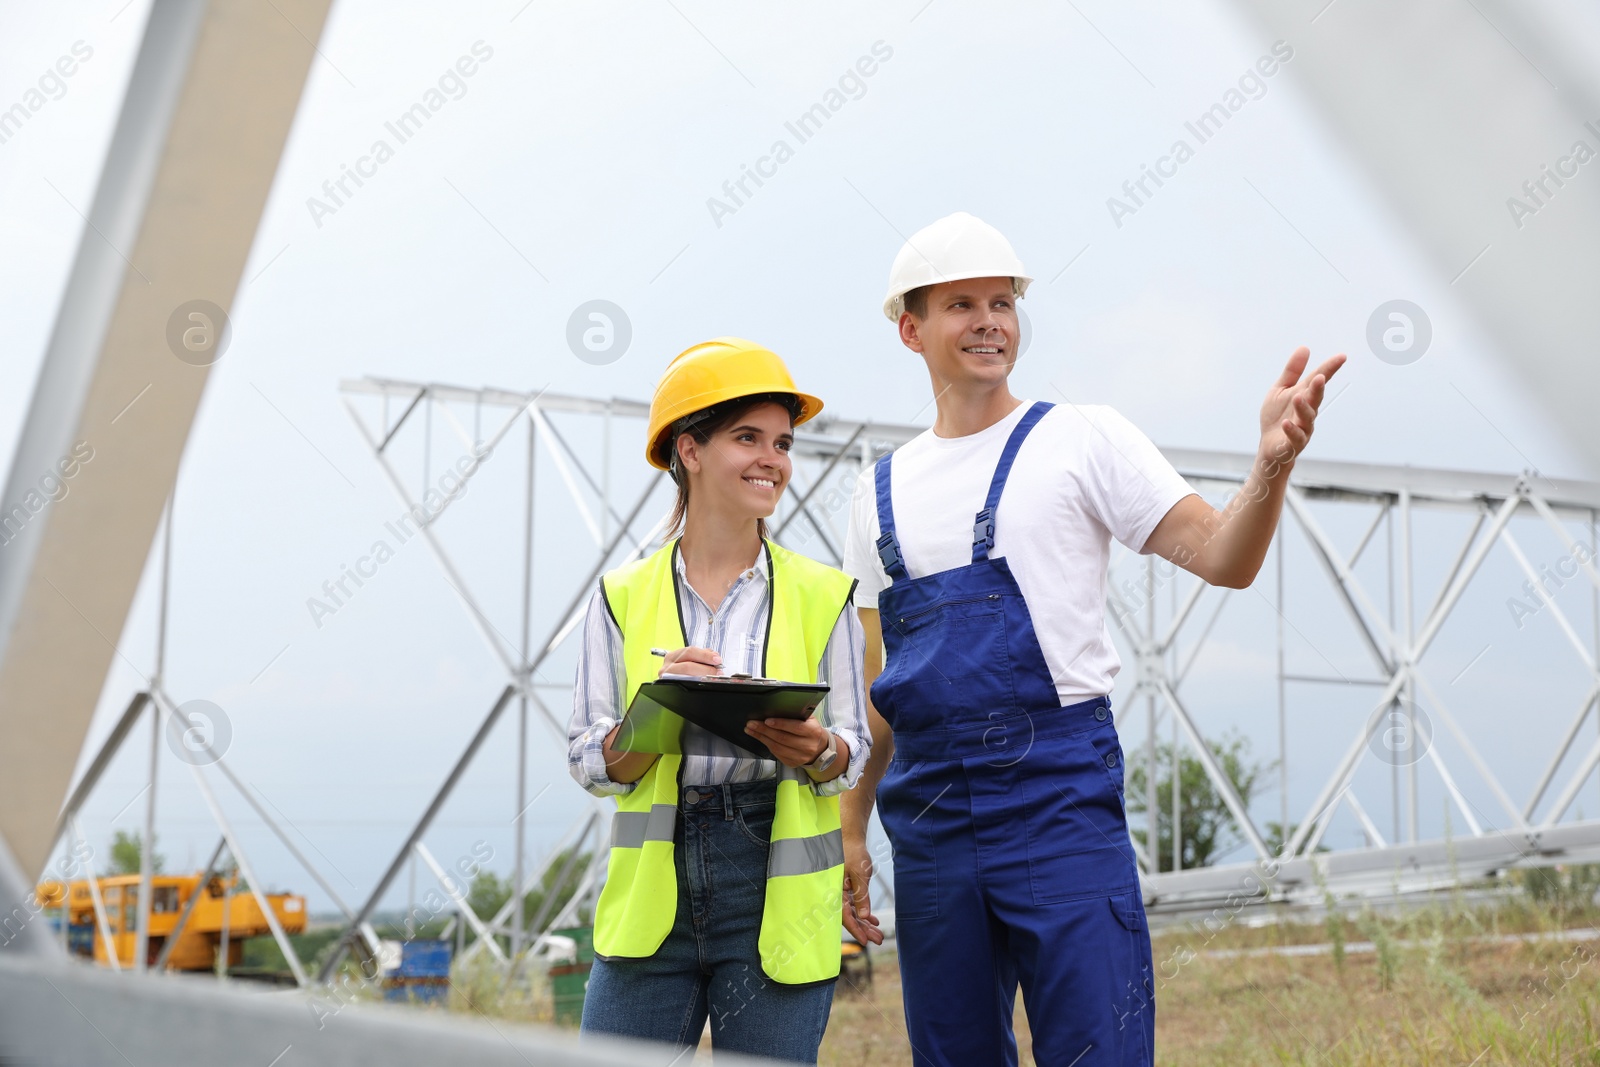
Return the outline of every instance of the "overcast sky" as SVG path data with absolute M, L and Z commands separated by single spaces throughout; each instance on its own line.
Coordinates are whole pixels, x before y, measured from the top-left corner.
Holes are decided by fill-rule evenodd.
M 810 3 L 729 10 L 699 3 L 406 5 L 365 1 L 334 6 L 232 311 L 233 343 L 213 372 L 179 473 L 167 680 L 175 699 L 215 701 L 231 725 L 230 765 L 294 826 L 297 839 L 352 904 L 366 893 L 506 680 L 419 539 L 409 542 L 334 616 L 314 620 L 306 602 L 370 548 L 401 509 L 340 402 L 339 381 L 364 375 L 644 400 L 670 355 L 711 335 L 751 336 L 785 355 L 801 384 L 843 416 L 928 423 L 927 376 L 879 312 L 888 266 L 906 234 L 953 210 L 968 210 L 1004 230 L 1037 280 L 1023 304 L 1034 332 L 1013 384 L 1027 398 L 1114 405 L 1161 446 L 1254 451 L 1261 397 L 1295 346 L 1352 357 L 1333 385 L 1310 454 L 1334 459 L 1584 478 L 1587 473 L 1384 203 L 1308 106 L 1288 42 L 1271 41 L 1227 4 L 1109 4 Z M 0 6 L 0 109 L 22 101 L 31 118 L 0 146 L 1 459 L 8 466 L 147 14 L 145 0 L 94 3 Z M 1516 798 L 1527 794 L 1586 687 L 1586 674 L 1547 611 L 1516 628 L 1505 605 L 1524 579 L 1498 548 L 1423 665 Z M 1272 563 L 1252 590 L 1233 594 L 1183 690 L 1207 732 L 1243 731 L 1263 759 L 1277 756 Z M 518 640 L 524 431 L 518 428 L 440 525 L 440 535 L 499 632 Z M 1296 530 L 1286 542 L 1288 670 L 1365 679 L 1373 670 Z M 502 873 L 511 867 L 513 723 L 505 720 L 426 840 L 446 864 L 486 840 Z M 1365 713 L 1368 688 L 1290 686 L 1290 818 L 1299 820 Z M 547 452 L 539 454 L 534 635 L 548 634 L 592 561 L 592 543 Z M 91 752 L 153 667 L 158 567 L 152 562 L 119 645 L 88 744 Z M 585 809 L 557 742 L 531 723 L 529 849 L 538 855 Z M 171 867 L 202 863 L 217 835 L 184 766 L 167 757 L 161 770 L 159 836 Z M 140 820 L 145 737 L 137 733 L 83 813 L 97 844 Z M 606 452 L 598 419 L 557 423 L 622 498 L 644 485 L 641 426 L 619 421 Z M 1381 361 L 1367 345 L 1368 318 L 1395 298 L 1419 305 L 1432 327 L 1429 350 L 1405 366 Z M 596 366 L 568 347 L 568 318 L 595 298 L 624 309 L 632 341 L 615 361 Z M 1417 612 L 1427 609 L 1471 519 L 1462 514 L 1418 517 Z M 225 785 L 220 792 L 265 880 L 330 904 Z M 463 453 L 440 413 L 426 462 L 420 425 L 397 439 L 395 460 L 415 488 Z M 1452 740 L 1437 740 L 1483 822 L 1508 822 Z M 564 724 L 573 650 L 566 646 L 541 668 L 542 692 Z M 1348 554 L 1373 512 L 1323 504 L 1318 516 Z M 1389 773 L 1365 767 L 1355 788 L 1387 834 Z M 1556 597 L 1587 644 L 1595 630 L 1591 594 L 1574 583 Z M 1537 566 L 1562 554 L 1551 532 L 1522 519 L 1512 527 Z M 1386 598 L 1381 531 L 1358 571 L 1380 605 Z M 1443 826 L 1443 790 L 1423 769 L 1423 833 Z M 1130 750 L 1144 735 L 1143 706 L 1120 704 L 1119 727 Z M 1187 127 L 1218 102 L 1237 109 L 1204 141 Z M 388 126 L 419 102 L 437 109 L 403 140 Z M 87 50 L 71 78 L 39 84 L 60 57 Z M 1359 844 L 1356 822 L 1342 813 L 1328 843 Z M 1132 196 L 1123 187 L 1159 165 L 1169 176 Z M 1255 804 L 1261 822 L 1279 817 L 1275 788 Z M 819 103 L 827 120 L 797 125 Z

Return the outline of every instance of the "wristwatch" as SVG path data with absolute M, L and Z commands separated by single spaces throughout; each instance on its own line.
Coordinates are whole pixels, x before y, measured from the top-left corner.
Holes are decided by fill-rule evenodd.
M 838 756 L 838 742 L 837 737 L 832 731 L 828 731 L 828 741 L 827 746 L 821 754 L 811 763 L 803 766 L 806 770 L 819 775 L 827 772 Z

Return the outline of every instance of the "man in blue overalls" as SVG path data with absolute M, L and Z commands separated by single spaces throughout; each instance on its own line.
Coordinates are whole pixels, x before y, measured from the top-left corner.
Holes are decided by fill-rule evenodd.
M 1007 388 L 1019 341 L 1017 302 L 1031 280 L 1001 233 L 962 212 L 934 223 L 909 239 L 894 263 L 885 308 L 905 346 L 924 358 L 938 407 L 934 427 L 866 470 L 857 486 L 845 559 L 866 633 L 873 752 L 858 785 L 842 802 L 848 891 L 844 925 L 861 940 L 882 941 L 867 893 L 871 866 L 864 835 L 875 800 L 893 849 L 897 938 L 910 1042 L 918 1065 L 1017 1064 L 1011 1017 L 1021 984 L 1037 1063 L 1054 1067 L 1151 1064 L 1154 1056 L 1154 976 L 1142 898 L 1123 807 L 1123 760 L 1107 697 L 1119 665 L 1105 625 L 1105 590 L 1110 538 L 1142 553 L 1156 553 L 1213 584 L 1243 589 L 1255 578 L 1275 531 L 1290 467 L 1308 442 L 1326 382 L 1345 360 L 1335 355 L 1302 381 L 1310 352 L 1296 350 L 1262 405 L 1260 456 L 1241 492 L 1220 512 L 1198 497 L 1143 433 L 1107 406 L 1024 402 Z

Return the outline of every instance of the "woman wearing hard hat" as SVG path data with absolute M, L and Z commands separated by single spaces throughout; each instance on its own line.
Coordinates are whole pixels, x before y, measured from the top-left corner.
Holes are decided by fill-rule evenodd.
M 592 793 L 616 798 L 607 878 L 595 915 L 595 962 L 585 1000 L 582 1030 L 695 1046 L 709 1019 L 713 1048 L 814 1063 L 841 963 L 839 924 L 843 874 L 838 795 L 854 783 L 871 748 L 865 721 L 860 621 L 850 605 L 855 583 L 843 573 L 786 550 L 767 539 L 766 525 L 790 479 L 794 427 L 817 415 L 822 402 L 797 390 L 780 357 L 752 342 L 722 337 L 683 351 L 667 368 L 651 401 L 646 459 L 670 473 L 678 488 L 668 542 L 650 556 L 606 573 L 588 604 L 570 727 L 569 767 L 575 779 Z M 747 727 L 778 759 L 766 760 L 687 723 L 679 756 L 618 751 L 614 746 L 623 714 L 640 685 L 662 674 L 733 674 L 830 683 L 831 691 L 816 715 L 801 722 L 772 718 Z
M 1021 985 L 1037 1064 L 1066 1066 L 1149 1065 L 1154 1057 L 1154 973 L 1140 885 L 1123 806 L 1123 761 L 1108 694 L 1120 665 L 1105 626 L 1105 588 L 1110 540 L 1168 559 L 1212 584 L 1243 588 L 1255 578 L 1277 523 L 1290 466 L 1307 444 L 1326 381 L 1344 361 L 1336 355 L 1302 382 L 1309 352 L 1296 350 L 1262 405 L 1259 460 L 1239 496 L 1221 513 L 1197 496 L 1143 433 L 1107 406 L 1024 402 L 1007 388 L 1020 341 L 1017 302 L 1031 281 L 1005 236 L 973 216 L 959 212 L 913 235 L 894 262 L 884 312 L 930 374 L 938 410 L 934 426 L 864 472 L 856 488 L 844 567 L 861 582 L 858 600 L 868 641 L 869 719 L 876 743 L 859 787 L 846 797 L 843 824 L 854 912 L 871 922 L 865 830 L 875 800 L 894 849 L 896 934 L 912 1060 L 919 1065 L 1016 1065 L 1013 1001 Z

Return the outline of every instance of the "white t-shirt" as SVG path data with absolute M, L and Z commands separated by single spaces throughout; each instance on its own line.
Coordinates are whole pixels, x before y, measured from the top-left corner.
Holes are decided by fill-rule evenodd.
M 1063 705 L 1109 694 L 1121 665 L 1106 626 L 1106 585 L 1111 537 L 1137 552 L 1172 506 L 1195 491 L 1140 430 L 1109 406 L 1057 404 L 1033 429 L 1019 451 L 997 510 L 994 557 L 1006 557 L 1027 603 L 1041 648 Z M 970 564 L 973 526 L 1007 439 L 1033 402 L 1026 401 L 997 424 L 967 437 L 941 438 L 930 429 L 897 450 L 893 462 L 891 488 L 896 530 L 908 573 L 914 578 Z M 879 592 L 890 584 L 875 547 L 879 533 L 874 468 L 868 467 L 856 483 L 843 569 L 858 581 L 856 606 L 876 608 Z

